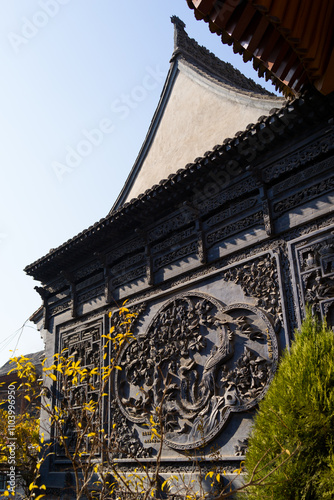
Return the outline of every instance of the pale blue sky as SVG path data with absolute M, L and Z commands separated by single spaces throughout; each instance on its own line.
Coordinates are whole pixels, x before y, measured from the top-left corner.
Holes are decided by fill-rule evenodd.
M 18 329 L 40 305 L 40 298 L 33 288 L 38 284 L 24 274 L 23 268 L 106 215 L 113 204 L 139 151 L 160 95 L 173 49 L 173 27 L 169 19 L 174 13 L 185 22 L 188 34 L 224 60 L 228 61 L 268 89 L 273 90 L 271 85 L 259 80 L 250 63 L 244 64 L 240 55 L 234 55 L 231 47 L 223 45 L 217 35 L 212 35 L 205 23 L 196 21 L 185 0 L 155 0 L 118 2 L 111 0 L 2 0 L 0 6 L 0 59 L 1 63 L 0 102 L 0 156 L 1 166 L 0 259 L 1 273 L 0 306 L 1 331 L 0 340 L 0 366 L 5 362 L 18 340 Z M 29 353 L 43 348 L 39 333 L 31 328 L 24 328 L 18 344 L 19 353 Z M 79 147 L 86 134 L 101 125 L 104 131 L 94 138 L 96 145 L 89 151 L 82 149 L 82 157 L 71 158 L 71 169 L 65 155 Z M 127 112 L 114 112 L 120 101 L 126 102 Z M 148 82 L 145 94 L 137 88 L 143 88 L 143 82 Z M 129 95 L 136 97 L 128 102 Z

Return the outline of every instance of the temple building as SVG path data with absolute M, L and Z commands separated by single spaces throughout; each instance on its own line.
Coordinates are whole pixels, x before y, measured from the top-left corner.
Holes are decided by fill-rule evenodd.
M 194 473 L 191 458 L 201 453 L 201 470 L 209 470 L 214 448 L 216 461 L 228 472 L 235 470 L 244 456 L 256 406 L 267 390 L 276 370 L 280 354 L 289 344 L 295 328 L 301 323 L 307 303 L 334 327 L 334 259 L 333 94 L 323 95 L 312 85 L 300 96 L 288 101 L 269 92 L 209 52 L 188 36 L 183 22 L 173 17 L 175 43 L 170 68 L 160 99 L 142 148 L 123 188 L 110 213 L 95 224 L 24 269 L 42 284 L 37 288 L 44 304 L 32 317 L 44 338 L 46 356 L 50 357 L 65 348 L 89 370 L 103 363 L 105 337 L 112 327 L 120 328 L 118 311 L 124 301 L 133 315 L 131 327 L 135 337 L 121 349 L 119 361 L 120 369 L 114 376 L 103 411 L 107 429 L 119 428 L 120 462 L 128 472 L 135 468 L 134 454 L 143 464 L 152 464 L 159 453 L 160 440 L 152 440 L 144 422 L 164 397 L 165 431 L 160 472 L 162 480 L 176 473 L 192 479 Z M 67 485 L 66 462 L 60 452 L 48 458 L 42 473 L 50 498 Z M 94 387 L 83 383 L 73 394 L 72 405 L 77 407 L 94 396 Z M 52 404 L 57 404 L 61 390 L 59 379 L 52 394 Z

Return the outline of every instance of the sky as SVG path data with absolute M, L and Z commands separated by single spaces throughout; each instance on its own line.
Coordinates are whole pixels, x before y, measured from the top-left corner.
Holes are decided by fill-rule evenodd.
M 33 289 L 40 284 L 24 273 L 25 267 L 107 215 L 119 193 L 142 145 L 166 78 L 173 49 L 173 27 L 169 18 L 175 14 L 184 21 L 189 35 L 224 60 L 229 62 L 269 90 L 274 91 L 273 86 L 257 76 L 250 63 L 245 64 L 240 55 L 234 54 L 232 48 L 223 44 L 217 35 L 211 34 L 206 23 L 197 21 L 185 0 L 129 0 L 122 2 L 110 0 L 3 0 L 0 4 L 0 51 L 1 69 L 0 92 L 0 278 L 0 367 L 10 356 L 35 352 L 44 348 L 39 332 L 28 319 L 41 304 L 40 295 Z

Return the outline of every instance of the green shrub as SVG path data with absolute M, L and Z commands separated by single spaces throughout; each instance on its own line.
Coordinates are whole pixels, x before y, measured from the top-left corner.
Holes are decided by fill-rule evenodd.
M 308 312 L 300 331 L 296 333 L 290 352 L 286 351 L 282 359 L 277 373 L 264 400 L 260 403 L 258 412 L 254 425 L 246 458 L 247 481 L 251 481 L 255 484 L 247 490 L 247 498 L 251 500 L 271 499 L 276 500 L 303 500 L 334 499 L 334 332 L 319 321 Z M 245 498 L 244 494 L 239 494 L 238 498 Z

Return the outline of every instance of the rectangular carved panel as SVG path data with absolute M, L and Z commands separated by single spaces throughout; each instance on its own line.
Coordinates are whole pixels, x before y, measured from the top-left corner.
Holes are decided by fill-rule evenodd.
M 333 226 L 326 230 L 316 232 L 309 236 L 290 243 L 290 256 L 293 268 L 294 290 L 298 316 L 300 322 L 305 314 L 306 305 L 309 304 L 314 312 L 318 312 L 323 320 L 325 317 L 329 325 L 334 327 L 334 228 Z
M 103 322 L 102 320 L 88 324 L 83 324 L 79 327 L 69 329 L 60 333 L 58 345 L 58 353 L 63 353 L 64 357 L 74 363 L 80 362 L 80 367 L 89 371 L 97 366 L 99 372 L 103 361 L 101 336 L 103 333 Z M 97 401 L 98 394 L 100 383 L 99 374 L 94 374 L 82 380 L 72 386 L 70 378 L 65 385 L 63 381 L 64 374 L 57 370 L 57 376 L 56 389 L 54 395 L 56 405 L 61 409 L 63 398 L 72 409 L 80 415 L 81 409 L 83 405 L 91 400 Z M 67 421 L 65 420 L 63 433 L 68 437 L 67 445 L 70 449 L 74 449 L 76 441 L 76 432 L 70 419 Z M 56 457 L 61 458 L 64 456 L 63 451 L 58 444 L 56 451 Z M 88 447 L 88 440 L 86 444 Z

